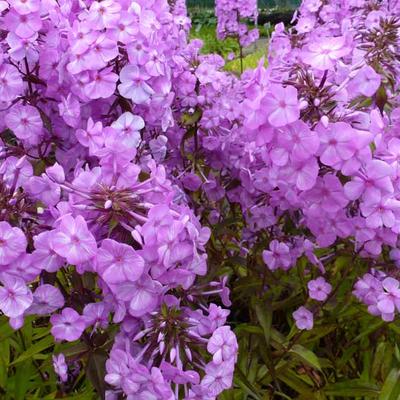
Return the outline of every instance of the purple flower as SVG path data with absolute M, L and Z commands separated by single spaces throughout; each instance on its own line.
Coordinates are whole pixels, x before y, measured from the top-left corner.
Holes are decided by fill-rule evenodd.
M 269 269 L 273 271 L 279 268 L 286 270 L 292 265 L 292 260 L 289 247 L 284 243 L 279 242 L 276 240 L 272 240 L 269 246 L 269 250 L 264 250 L 262 255 L 265 263 Z
M 378 310 L 382 313 L 382 318 L 386 321 L 392 321 L 394 318 L 394 313 L 396 308 L 400 312 L 400 285 L 399 281 L 391 277 L 387 277 L 382 281 L 382 285 L 384 292 L 378 296 L 377 306 Z
M 308 286 L 310 298 L 314 299 L 318 301 L 325 301 L 330 293 L 332 289 L 332 286 L 322 277 L 318 277 L 317 279 L 309 281 L 307 286 Z
M 211 337 L 208 342 L 207 347 L 208 352 L 213 355 L 213 362 L 218 365 L 225 361 L 228 361 L 237 357 L 238 346 L 236 337 L 234 333 L 232 332 L 230 327 L 226 326 L 223 326 L 216 329 L 213 333 Z
M 269 123 L 275 127 L 282 127 L 298 120 L 300 116 L 300 111 L 297 91 L 293 86 L 284 87 L 277 85 L 273 85 L 269 90 L 269 92 L 261 102 L 263 111 L 267 113 Z
M 32 254 L 33 260 L 40 265 L 45 270 L 49 272 L 54 272 L 58 270 L 64 263 L 63 258 L 58 255 L 54 249 L 52 238 L 53 237 L 53 233 L 49 231 L 45 231 L 34 237 L 34 243 L 35 249 Z
M 31 315 L 35 314 L 42 315 L 50 314 L 60 308 L 64 307 L 64 298 L 59 289 L 49 284 L 42 284 L 37 288 L 33 294 L 33 303 L 29 308 L 26 313 Z
M 53 367 L 61 382 L 66 382 L 68 379 L 68 367 L 66 363 L 64 354 L 60 352 L 60 354 L 52 356 L 53 363 Z
M 7 316 L 11 318 L 16 318 L 23 315 L 24 312 L 29 308 L 33 301 L 33 297 L 31 292 L 23 280 L 13 275 L 3 274 L 1 277 L 1 282 L 3 285 L 0 289 L 0 310 Z
M 97 254 L 98 271 L 104 280 L 109 284 L 113 284 L 122 283 L 126 281 L 137 281 L 143 273 L 145 266 L 144 260 L 131 246 L 117 242 L 111 239 L 107 239 L 102 242 L 102 244 Z
M 54 337 L 56 341 L 66 340 L 71 342 L 76 340 L 80 338 L 83 332 L 86 328 L 85 319 L 77 313 L 74 309 L 68 307 L 63 309 L 61 314 L 53 314 L 50 319 L 50 322 L 52 326 L 51 332 Z
M 313 327 L 313 314 L 308 310 L 305 307 L 301 306 L 300 308 L 296 310 L 293 314 L 297 328 L 303 330 L 311 330 Z
M 302 60 L 306 63 L 319 70 L 334 70 L 336 61 L 350 53 L 352 49 L 346 43 L 345 37 L 322 37 L 316 40 L 311 41 L 307 48 L 302 53 Z
M 88 230 L 86 222 L 82 216 L 79 216 L 75 218 L 70 215 L 63 216 L 59 227 L 51 239 L 54 250 L 57 254 L 65 258 L 68 263 L 76 265 L 76 264 L 83 263 L 93 258 L 96 254 L 97 247 L 95 239 L 90 231 Z
M 39 113 L 37 109 L 31 106 L 16 105 L 9 111 L 5 117 L 5 121 L 8 128 L 20 139 L 26 139 L 33 136 L 34 137 L 40 135 L 42 131 L 43 125 L 42 120 Z
M 27 245 L 27 241 L 25 236 L 21 229 L 17 227 L 11 227 L 9 223 L 1 220 L 0 225 L 0 265 L 6 265 L 11 263 L 24 253 Z
M 145 102 L 150 98 L 154 91 L 146 82 L 150 77 L 148 74 L 142 71 L 135 65 L 128 65 L 123 68 L 120 73 L 120 78 L 121 84 L 117 87 L 121 95 L 132 100 L 134 103 L 141 104 Z

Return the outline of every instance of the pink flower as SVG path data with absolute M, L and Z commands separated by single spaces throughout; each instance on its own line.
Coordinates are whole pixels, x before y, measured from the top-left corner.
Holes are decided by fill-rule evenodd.
M 305 50 L 302 53 L 302 60 L 313 67 L 320 70 L 334 70 L 337 60 L 347 55 L 352 51 L 351 47 L 347 46 L 345 37 L 324 37 L 312 40 Z
M 41 315 L 51 314 L 58 309 L 64 306 L 64 298 L 59 289 L 49 284 L 42 284 L 37 288 L 33 294 L 33 303 L 29 308 L 26 313 L 30 315 L 36 314 Z
M 59 355 L 53 355 L 52 357 L 53 363 L 53 367 L 61 382 L 66 382 L 68 379 L 68 367 L 65 361 L 65 357 L 64 354 L 60 353 Z
M 382 196 L 382 194 L 391 194 L 394 190 L 391 179 L 390 177 L 393 171 L 391 166 L 383 161 L 375 159 L 368 162 L 363 170 L 349 182 L 345 184 L 344 189 L 346 197 L 351 200 L 356 200 L 362 196 L 365 200 L 378 198 Z
M 113 290 L 117 298 L 123 301 L 127 301 L 129 305 L 129 313 L 135 317 L 140 317 L 154 310 L 158 303 L 161 286 L 158 282 L 153 280 L 147 275 L 143 274 L 140 280 L 133 282 L 128 282 L 117 285 Z
M 303 330 L 311 330 L 313 327 L 313 314 L 308 310 L 304 307 L 302 306 L 293 313 L 293 317 L 294 317 L 297 328 Z
M 21 15 L 25 15 L 39 11 L 40 7 L 40 1 L 38 0 L 9 0 L 9 2 L 12 8 L 17 11 L 17 13 Z
M 23 82 L 20 74 L 15 67 L 8 64 L 4 64 L 0 66 L 0 97 L 2 101 L 8 102 L 14 100 L 18 95 L 22 93 L 23 89 Z
M 69 93 L 66 99 L 64 96 L 61 99 L 61 103 L 58 104 L 59 113 L 67 125 L 71 126 L 71 127 L 75 128 L 79 125 L 80 119 L 80 108 L 81 106 L 77 98 L 70 93 Z
M 84 92 L 87 97 L 91 99 L 107 98 L 113 95 L 118 79 L 118 75 L 112 72 L 112 67 L 105 69 L 101 71 L 96 71 L 91 73 L 89 82 L 84 88 Z
M 375 71 L 371 66 L 365 66 L 358 72 L 354 79 L 350 83 L 348 88 L 350 92 L 360 93 L 365 96 L 370 97 L 374 95 L 380 87 L 381 83 L 381 76 L 377 73 Z
M 120 16 L 121 5 L 119 3 L 112 0 L 104 0 L 100 2 L 95 1 L 91 4 L 88 15 L 86 20 L 90 28 L 97 30 L 101 30 L 105 28 L 110 28 L 114 27 L 117 23 Z
M 43 125 L 42 120 L 38 111 L 36 108 L 29 105 L 16 105 L 6 114 L 5 119 L 6 124 L 9 129 L 20 139 L 27 139 L 31 137 L 39 136 L 42 132 Z
M 218 365 L 225 361 L 229 361 L 231 359 L 235 360 L 237 355 L 238 345 L 236 337 L 229 326 L 223 326 L 216 329 L 213 333 L 211 337 L 208 342 L 207 347 L 208 352 L 213 355 L 213 362 Z
M 98 251 L 97 257 L 98 271 L 105 281 L 110 284 L 115 284 L 127 281 L 137 281 L 143 273 L 145 266 L 144 259 L 136 253 L 136 252 L 131 246 L 121 243 L 119 243 L 111 239 L 105 239 Z
M 86 327 L 86 325 L 83 317 L 77 313 L 74 309 L 68 307 L 63 309 L 61 314 L 53 314 L 50 319 L 50 322 L 52 326 L 51 332 L 57 342 L 58 341 L 65 340 L 71 342 L 79 339 Z
M 134 115 L 129 112 L 125 112 L 111 125 L 115 130 L 123 136 L 124 142 L 133 147 L 137 147 L 141 138 L 140 134 L 140 130 L 144 128 L 145 124 L 143 119 L 139 116 Z
M 286 270 L 292 265 L 292 260 L 289 247 L 284 243 L 279 242 L 276 240 L 272 240 L 269 246 L 269 250 L 264 250 L 262 255 L 265 263 L 269 269 L 273 271 L 279 268 Z
M 29 308 L 33 301 L 33 297 L 31 292 L 22 279 L 13 275 L 3 274 L 1 278 L 1 281 L 4 286 L 0 288 L 0 310 L 7 316 L 11 318 L 16 318 L 22 315 Z
M 300 116 L 300 110 L 298 100 L 298 96 L 296 88 L 289 86 L 285 88 L 278 85 L 271 85 L 267 95 L 262 100 L 262 106 L 263 112 L 266 112 L 268 116 L 268 120 L 271 125 L 275 127 L 282 127 L 298 120 Z
M 86 130 L 78 129 L 75 134 L 78 140 L 81 145 L 89 148 L 89 153 L 93 154 L 103 146 L 104 142 L 104 138 L 102 122 L 99 121 L 95 123 L 90 117 L 87 122 L 87 126 Z
M 349 160 L 354 154 L 356 150 L 356 147 L 354 143 L 355 132 L 349 124 L 343 122 L 331 123 L 326 129 L 320 124 L 317 131 L 320 133 L 321 146 L 320 147 L 320 161 L 326 165 L 339 169 L 344 161 Z
M 134 103 L 141 104 L 145 102 L 150 98 L 154 91 L 146 82 L 150 77 L 148 74 L 141 71 L 139 69 L 136 65 L 127 65 L 121 70 L 120 75 L 121 84 L 117 87 L 121 95 L 132 100 Z
M 325 301 L 330 293 L 332 289 L 332 286 L 322 277 L 318 277 L 317 279 L 309 281 L 307 286 L 309 290 L 309 297 L 318 301 Z
M 381 197 L 376 195 L 372 195 L 367 197 L 365 201 L 360 204 L 361 213 L 366 219 L 366 226 L 373 229 L 378 228 L 384 226 L 391 228 L 395 225 L 398 219 L 397 218 L 400 214 L 400 201 L 397 200 L 390 197 Z
M 51 238 L 53 237 L 53 233 L 49 231 L 45 231 L 34 237 L 34 243 L 35 249 L 32 254 L 36 263 L 38 263 L 45 270 L 49 272 L 56 272 L 64 263 L 64 259 L 55 252 Z
M 51 238 L 54 251 L 59 255 L 66 258 L 67 262 L 74 265 L 86 262 L 95 256 L 96 254 L 97 247 L 95 239 L 90 231 L 88 230 L 86 222 L 82 216 L 79 216 L 75 218 L 70 215 L 63 216 L 59 227 Z
M 380 294 L 378 298 L 377 304 L 377 308 L 382 315 L 382 318 L 386 321 L 392 321 L 394 318 L 394 313 L 396 308 L 400 312 L 400 294 L 399 281 L 390 277 L 388 277 L 383 280 L 382 285 L 385 293 Z
M 4 22 L 7 28 L 21 38 L 29 38 L 39 31 L 42 26 L 42 21 L 39 12 L 31 13 L 24 15 L 19 14 L 14 10 L 9 11 L 4 18 Z
M 20 257 L 25 252 L 27 244 L 27 240 L 22 230 L 17 227 L 11 227 L 8 222 L 2 221 L 0 223 L 0 265 L 6 265 L 11 263 Z
M 212 362 L 207 365 L 205 370 L 206 374 L 201 381 L 201 385 L 204 391 L 204 395 L 212 396 L 216 396 L 226 389 L 230 388 L 232 384 L 233 374 L 233 365 L 229 362 L 225 362 L 221 364 L 216 364 Z
M 116 42 L 108 38 L 105 34 L 101 34 L 91 45 L 86 58 L 85 64 L 87 69 L 94 70 L 102 68 L 106 66 L 108 62 L 112 60 L 118 56 L 119 51 Z
M 312 189 L 315 185 L 319 170 L 318 163 L 316 157 L 311 157 L 306 160 L 297 160 L 292 162 L 292 165 L 285 170 L 284 176 L 287 176 L 287 180 L 293 181 L 298 189 L 304 191 Z

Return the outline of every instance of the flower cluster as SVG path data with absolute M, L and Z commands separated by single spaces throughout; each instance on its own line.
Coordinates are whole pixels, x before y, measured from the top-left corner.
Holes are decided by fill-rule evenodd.
M 1 128 L 0 200 L 1 208 L 0 237 L 0 309 L 14 329 L 19 329 L 28 315 L 38 316 L 49 323 L 54 340 L 71 342 L 80 339 L 92 346 L 111 324 L 119 329 L 107 366 L 108 398 L 116 398 L 121 394 L 137 399 L 214 398 L 231 386 L 237 351 L 236 336 L 225 323 L 230 311 L 217 304 L 230 305 L 226 279 L 212 280 L 208 277 L 206 246 L 210 233 L 193 211 L 174 171 L 174 150 L 168 161 L 167 144 L 176 141 L 183 133 L 173 114 L 178 100 L 194 106 L 192 85 L 197 80 L 190 70 L 201 43 L 188 43 L 187 35 L 190 25 L 184 2 L 163 0 L 126 2 L 112 0 L 80 2 L 31 0 L 6 3 L 2 10 L 3 50 L 0 62 Z M 60 354 L 53 357 L 54 369 L 65 386 L 69 378 L 69 359 Z
M 259 33 L 258 29 L 253 29 L 249 30 L 247 24 L 242 20 L 248 20 L 257 21 L 258 13 L 257 0 L 216 0 L 215 13 L 218 21 L 217 30 L 217 36 L 220 41 L 229 37 L 234 37 L 238 39 L 241 46 L 243 47 L 247 47 L 256 41 L 259 37 Z
M 138 0 L 128 3 L 120 0 L 47 2 L 38 0 L 0 2 L 2 32 L 0 66 L 0 309 L 15 330 L 23 326 L 25 317 L 35 315 L 39 324 L 48 325 L 56 342 L 81 340 L 96 349 L 97 343 L 111 343 L 106 368 L 107 398 L 211 400 L 231 386 L 238 348 L 235 332 L 227 325 L 230 303 L 224 260 L 220 256 L 251 260 L 246 267 L 262 264 L 261 296 L 277 283 L 266 276 L 287 274 L 297 266 L 302 276 L 307 302 L 292 314 L 298 328 L 310 330 L 322 307 L 334 297 L 335 260 L 338 256 L 347 260 L 344 279 L 356 263 L 365 267 L 354 288 L 355 297 L 367 305 L 370 313 L 390 322 L 400 309 L 398 240 L 400 219 L 400 81 L 400 36 L 399 3 L 388 0 L 377 2 L 304 0 L 289 30 L 278 23 L 270 43 L 268 68 L 263 63 L 238 77 L 224 71 L 224 60 L 218 55 L 201 55 L 201 40 L 188 41 L 190 23 L 183 0 Z M 244 47 L 257 38 L 241 21 L 245 18 L 256 18 L 256 2 L 218 0 L 219 37 L 236 36 Z M 60 353 L 52 358 L 61 385 L 67 386 L 73 370 L 69 358 Z M 228 246 L 224 241 L 232 224 Z

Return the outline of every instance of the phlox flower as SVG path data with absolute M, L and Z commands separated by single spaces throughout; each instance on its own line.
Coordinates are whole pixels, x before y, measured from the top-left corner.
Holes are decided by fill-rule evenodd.
M 5 117 L 5 121 L 8 128 L 20 139 L 26 139 L 40 135 L 42 133 L 43 125 L 39 112 L 35 107 L 28 105 L 22 105 L 18 104 L 10 109 Z
M 64 354 L 60 353 L 60 354 L 52 356 L 53 366 L 54 370 L 58 376 L 61 382 L 66 382 L 68 379 L 68 367 L 65 361 L 65 357 Z
M 393 193 L 394 189 L 390 178 L 393 172 L 393 170 L 391 166 L 383 161 L 377 159 L 373 159 L 366 164 L 362 171 L 357 174 L 351 181 L 345 184 L 344 188 L 345 194 L 349 200 L 356 200 L 362 196 L 364 200 L 375 199 L 385 194 L 389 194 Z
M 304 307 L 302 306 L 296 310 L 293 314 L 297 328 L 301 330 L 311 330 L 313 327 L 313 313 L 308 310 Z
M 33 300 L 33 297 L 31 292 L 22 279 L 13 275 L 3 274 L 0 279 L 3 286 L 0 286 L 0 309 L 7 317 L 14 318 L 21 316 L 30 306 Z
M 79 339 L 86 327 L 86 325 L 83 317 L 77 313 L 74 309 L 67 307 L 62 310 L 61 314 L 53 314 L 50 319 L 50 322 L 52 326 L 51 332 L 54 337 L 56 341 L 60 341 L 65 340 L 71 342 Z
M 332 290 L 332 286 L 322 277 L 318 277 L 317 279 L 309 281 L 307 285 L 307 286 L 309 290 L 309 294 L 310 298 L 311 298 L 318 301 L 325 301 Z
M 266 96 L 262 99 L 261 103 L 263 111 L 268 115 L 268 120 L 271 125 L 275 127 L 281 127 L 297 121 L 300 116 L 300 111 L 297 91 L 293 86 L 284 87 L 277 85 L 271 85 Z
M 330 37 L 314 38 L 302 52 L 301 57 L 304 62 L 319 70 L 335 70 L 336 61 L 347 55 L 351 52 L 351 47 L 347 45 L 345 37 Z
M 264 250 L 262 255 L 265 263 L 269 269 L 273 271 L 279 268 L 286 270 L 292 265 L 292 258 L 290 253 L 290 249 L 287 244 L 274 240 L 270 242 L 269 249 L 271 250 Z
M 134 103 L 141 104 L 145 102 L 154 94 L 154 90 L 150 87 L 146 81 L 150 78 L 150 75 L 140 70 L 138 66 L 134 65 L 127 65 L 121 70 L 120 74 L 120 78 L 121 84 L 117 86 L 121 95 L 132 100 Z
M 63 307 L 65 302 L 63 296 L 58 288 L 49 284 L 40 284 L 33 294 L 33 301 L 26 313 L 30 315 L 35 315 L 33 314 L 42 315 L 50 314 L 58 309 Z
M 99 71 L 91 72 L 89 82 L 85 85 L 84 90 L 85 95 L 90 99 L 108 98 L 114 93 L 117 80 L 118 82 L 118 75 L 112 72 L 112 68 L 110 67 Z
M 23 89 L 23 82 L 20 74 L 17 69 L 13 66 L 8 64 L 2 64 L 0 67 L 0 96 L 2 101 L 7 102 L 14 100 L 18 95 L 22 93 Z
M 51 238 L 53 248 L 56 253 L 66 259 L 68 263 L 76 265 L 87 261 L 95 256 L 97 249 L 96 241 L 92 234 L 88 228 L 86 222 L 82 216 L 79 216 L 75 218 L 70 215 L 66 215 L 62 217 L 60 225 Z
M 97 267 L 100 274 L 105 281 L 110 284 L 115 284 L 127 281 L 137 281 L 143 273 L 145 266 L 144 259 L 136 253 L 134 249 L 130 246 L 125 244 L 119 243 L 111 239 L 107 239 L 102 242 L 97 254 Z
M 27 241 L 25 236 L 23 232 L 20 228 L 16 227 L 11 227 L 9 223 L 5 221 L 0 221 L 0 265 L 6 265 L 11 263 L 14 261 L 24 253 L 27 245 Z

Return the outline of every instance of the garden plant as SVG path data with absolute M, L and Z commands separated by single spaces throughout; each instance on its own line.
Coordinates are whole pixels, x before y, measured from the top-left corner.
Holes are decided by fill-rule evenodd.
M 0 0 L 0 126 L 0 400 L 44 399 L 171 400 L 365 399 L 400 400 L 400 0 L 304 0 L 293 16 L 292 26 L 276 25 L 269 42 L 267 59 L 261 58 L 257 67 L 236 75 L 224 69 L 225 59 L 218 54 L 203 54 L 201 39 L 189 39 L 191 24 L 184 0 Z M 248 20 L 258 18 L 255 0 L 216 0 L 217 38 L 235 38 L 241 50 L 259 38 L 257 31 L 247 27 Z

